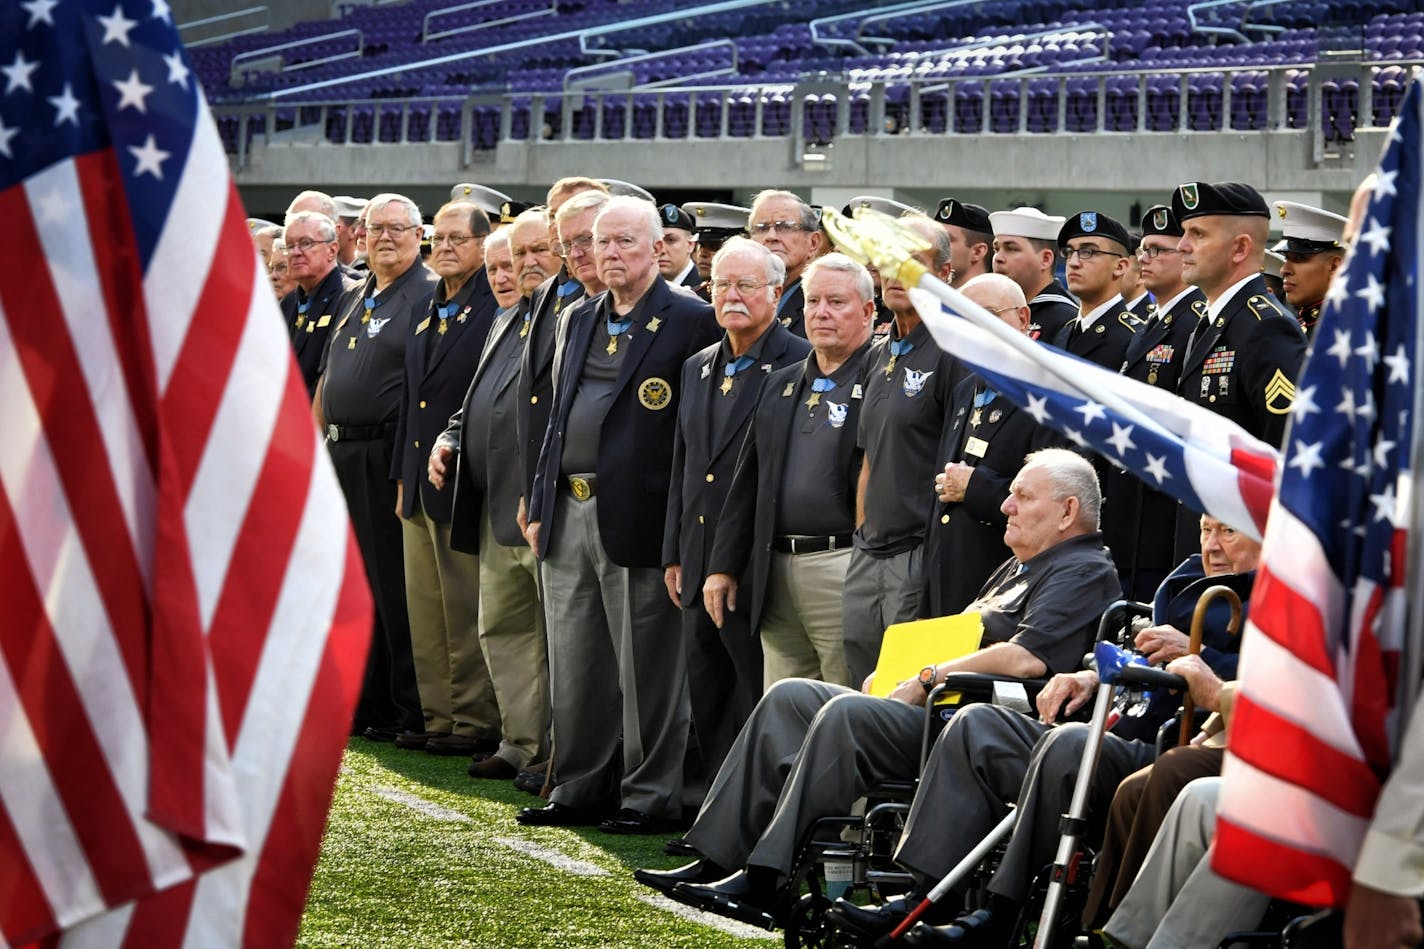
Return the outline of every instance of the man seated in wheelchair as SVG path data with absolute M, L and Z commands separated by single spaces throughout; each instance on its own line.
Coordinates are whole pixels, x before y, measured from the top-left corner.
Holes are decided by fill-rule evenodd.
M 1054 723 L 1089 703 L 1099 685 L 1096 672 L 1086 670 L 1054 676 L 1037 697 L 1040 720 L 994 705 L 972 705 L 955 715 L 938 740 L 925 769 L 894 859 L 925 886 L 879 907 L 858 907 L 840 899 L 827 913 L 837 926 L 869 936 L 887 933 L 1000 822 L 1011 802 L 1017 800 L 1017 820 L 1001 860 L 988 885 L 988 906 L 950 926 L 917 926 L 907 944 L 1003 946 L 1010 940 L 1036 874 L 1052 861 L 1061 836 L 1060 819 L 1069 809 L 1089 728 L 1083 723 Z M 1152 663 L 1169 662 L 1187 654 L 1191 618 L 1201 594 L 1210 586 L 1227 585 L 1247 605 L 1261 545 L 1212 517 L 1201 519 L 1201 554 L 1188 558 L 1164 581 L 1153 600 L 1153 625 L 1135 634 L 1135 647 Z M 1160 690 L 1151 696 L 1144 715 L 1121 717 L 1104 738 L 1091 786 L 1089 840 L 1100 839 L 1102 817 L 1120 781 L 1153 762 L 1156 732 L 1174 713 L 1177 697 Z M 1172 663 L 1171 669 L 1195 685 L 1197 678 L 1235 679 L 1240 637 L 1229 633 L 1230 608 L 1220 598 L 1209 606 L 1203 621 L 1201 661 Z M 942 923 L 954 917 L 953 899 L 937 903 L 929 921 Z
M 901 682 L 887 698 L 817 681 L 791 678 L 777 683 L 762 697 L 722 766 L 685 841 L 704 857 L 676 871 L 636 870 L 638 880 L 689 904 L 760 924 L 780 908 L 800 839 L 819 818 L 846 813 L 867 788 L 883 781 L 912 779 L 919 769 L 925 699 L 934 682 L 953 672 L 978 672 L 1038 678 L 1075 668 L 1103 610 L 1121 594 L 1116 572 L 1098 529 L 1101 494 L 1092 465 L 1079 455 L 1061 448 L 1032 453 L 1014 479 L 1003 509 L 1008 518 L 1004 541 L 1014 555 L 996 570 L 968 611 L 981 613 L 983 636 L 978 652 L 927 668 L 921 677 Z

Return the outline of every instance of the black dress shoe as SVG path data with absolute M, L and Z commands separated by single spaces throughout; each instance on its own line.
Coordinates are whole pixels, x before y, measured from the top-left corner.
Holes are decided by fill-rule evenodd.
M 918 894 L 910 894 L 894 898 L 882 904 L 870 906 L 859 906 L 842 897 L 837 899 L 825 913 L 826 920 L 838 928 L 871 938 L 877 938 L 889 933 L 902 923 L 924 899 Z M 931 904 L 920 918 L 928 924 L 946 921 L 952 917 L 941 904 Z
M 424 746 L 426 752 L 433 755 L 468 757 L 474 753 L 478 742 L 474 737 L 470 736 L 451 734 L 434 735 L 429 738 Z
M 490 756 L 471 763 L 466 771 L 471 777 L 479 779 L 510 779 L 516 774 L 517 770 L 513 765 L 503 759 L 494 756 Z
M 390 743 L 395 741 L 397 737 L 404 733 L 404 730 L 393 726 L 370 726 L 363 731 L 363 736 L 369 740 L 382 743 Z
M 542 808 L 530 807 L 521 809 L 516 816 L 516 821 L 522 825 L 531 826 L 586 826 L 598 823 L 598 818 L 581 809 L 551 802 Z
M 662 851 L 669 856 L 700 858 L 700 851 L 688 843 L 684 837 L 667 840 Z
M 406 750 L 424 750 L 429 742 L 434 739 L 449 737 L 449 732 L 426 732 L 403 731 L 394 738 L 394 744 L 399 748 Z
M 726 877 L 728 873 L 726 869 L 708 860 L 701 859 L 689 864 L 672 870 L 662 870 L 634 869 L 634 879 L 664 894 L 670 894 L 677 885 L 683 883 L 690 883 L 694 884 L 712 882 Z
M 675 900 L 700 909 L 767 929 L 775 928 L 779 890 L 775 884 L 774 873 L 756 867 L 753 871 L 740 870 L 716 882 L 700 884 L 694 883 L 679 883 L 669 895 Z
M 1002 913 L 996 914 L 985 908 L 958 919 L 947 926 L 934 926 L 920 922 L 904 936 L 904 944 L 911 947 L 973 947 L 977 949 L 1003 949 L 1008 942 L 1012 921 Z
M 629 808 L 623 808 L 615 815 L 602 822 L 598 829 L 603 833 L 634 835 L 661 834 L 677 829 L 680 825 L 680 821 L 676 819 L 654 817 L 637 810 Z

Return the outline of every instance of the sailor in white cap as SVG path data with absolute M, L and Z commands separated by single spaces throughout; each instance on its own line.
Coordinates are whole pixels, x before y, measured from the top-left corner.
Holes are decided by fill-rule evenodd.
M 1347 221 L 1345 217 L 1314 207 L 1287 201 L 1277 201 L 1274 205 L 1277 216 L 1281 220 L 1284 241 L 1275 248 L 1284 258 L 1281 275 L 1286 300 L 1296 311 L 1299 322 L 1309 337 L 1319 317 L 1320 310 L 1331 281 L 1343 263 L 1345 251 L 1341 238 Z
M 997 211 L 988 215 L 994 236 L 993 270 L 1017 282 L 1028 299 L 1031 313 L 1028 335 L 1035 339 L 1052 340 L 1062 328 L 1078 317 L 1078 303 L 1054 277 L 1059 232 L 1065 222 L 1065 217 L 1048 215 L 1033 207 L 1020 207 L 1011 211 Z

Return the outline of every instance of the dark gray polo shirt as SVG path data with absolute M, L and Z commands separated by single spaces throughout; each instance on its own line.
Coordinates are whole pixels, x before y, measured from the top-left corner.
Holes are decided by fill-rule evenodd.
M 724 334 L 718 346 L 718 352 L 709 372 L 710 392 L 710 421 L 713 444 L 720 444 L 724 437 L 726 426 L 739 399 L 751 399 L 754 403 L 760 393 L 762 378 L 771 370 L 769 364 L 763 369 L 762 353 L 767 338 L 775 324 L 771 322 L 743 355 L 749 361 L 744 369 L 732 377 L 733 384 L 725 394 L 721 388 L 727 382 L 726 367 L 735 362 L 728 337 Z
M 897 326 L 892 324 L 891 333 L 873 344 L 866 373 L 865 396 L 859 423 L 858 444 L 865 452 L 870 468 L 864 505 L 865 519 L 855 536 L 855 546 L 877 556 L 891 556 L 920 545 L 935 497 L 932 489 L 938 446 L 953 388 L 965 373 L 957 359 L 939 349 L 922 322 L 904 339 L 913 349 L 892 359 L 892 344 L 899 341 Z
M 1100 533 L 1094 532 L 1059 543 L 1022 563 L 1011 557 L 992 574 L 977 599 L 966 607 L 964 612 L 980 612 L 983 626 L 982 646 L 1012 641 L 1045 662 L 1049 675 L 1078 669 L 1105 609 L 1122 595 L 1117 571 Z
M 323 409 L 327 421 L 332 424 L 363 426 L 395 421 L 398 414 L 405 373 L 405 349 L 412 312 L 411 300 L 396 303 L 396 291 L 409 281 L 425 279 L 426 269 L 419 260 L 373 299 L 376 307 L 368 312 L 362 300 L 374 293 L 375 276 L 369 277 L 364 285 L 350 293 L 340 324 L 331 335 L 323 362 Z M 415 301 L 417 312 L 424 313 L 429 297 L 423 295 Z
M 776 512 L 775 535 L 829 536 L 847 534 L 854 531 L 854 483 L 846 484 L 837 476 L 840 441 L 856 437 L 854 402 L 863 402 L 863 373 L 870 346 L 861 347 L 828 377 L 836 387 L 821 394 L 812 407 L 805 404 L 813 399 L 812 382 L 821 376 L 812 359 L 799 384 Z

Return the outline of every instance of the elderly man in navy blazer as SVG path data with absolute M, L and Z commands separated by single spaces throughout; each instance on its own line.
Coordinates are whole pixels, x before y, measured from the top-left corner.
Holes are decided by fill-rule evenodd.
M 526 537 L 540 558 L 548 628 L 553 716 L 553 770 L 557 784 L 546 807 L 521 810 L 518 821 L 538 825 L 590 824 L 614 805 L 620 809 L 599 827 L 613 833 L 659 833 L 680 818 L 689 715 L 685 662 L 677 611 L 663 587 L 662 546 L 683 362 L 718 338 L 711 308 L 696 297 L 668 286 L 656 269 L 663 227 L 653 204 L 622 195 L 609 200 L 596 219 L 594 244 L 599 274 L 609 293 L 583 303 L 572 313 L 552 411 L 531 494 Z
M 711 285 L 714 310 L 724 337 L 684 363 L 663 552 L 665 579 L 669 595 L 681 610 L 689 668 L 696 671 L 689 681 L 692 716 L 704 775 L 709 778 L 715 774 L 762 692 L 762 651 L 743 613 L 734 614 L 718 628 L 703 606 L 702 588 L 719 519 L 750 418 L 767 379 L 773 371 L 803 360 L 811 345 L 774 318 L 786 268 L 766 247 L 745 238 L 732 238 L 714 256 Z

